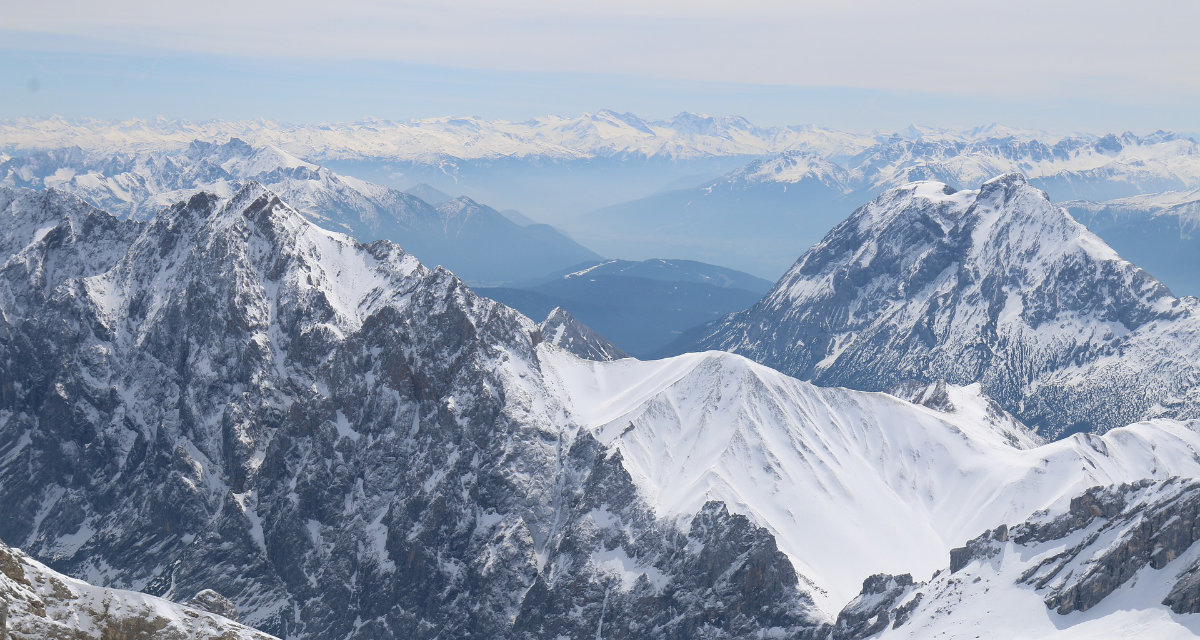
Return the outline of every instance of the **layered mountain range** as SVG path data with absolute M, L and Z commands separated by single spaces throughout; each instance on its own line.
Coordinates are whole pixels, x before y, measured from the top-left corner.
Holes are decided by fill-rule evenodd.
M 762 127 L 736 116 L 711 116 L 684 112 L 668 120 L 645 120 L 633 114 L 604 110 L 574 117 L 548 116 L 525 121 L 488 120 L 474 117 L 444 117 L 402 122 L 381 120 L 313 125 L 291 125 L 261 121 L 217 121 L 195 122 L 168 119 L 113 121 L 24 118 L 0 122 L 0 142 L 24 149 L 77 146 L 93 151 L 120 152 L 177 149 L 196 139 L 212 140 L 239 137 L 257 145 L 283 147 L 296 154 L 323 160 L 371 158 L 436 164 L 445 160 L 493 160 L 511 158 L 573 160 L 612 156 L 661 157 L 674 160 L 720 156 L 758 156 L 802 145 L 841 155 L 853 154 L 870 145 L 873 137 L 808 126 Z
M 195 140 L 211 142 L 239 138 L 257 147 L 275 147 L 356 177 L 401 188 L 424 182 L 440 190 L 514 208 L 556 225 L 568 224 L 568 217 L 674 190 L 684 190 L 659 205 L 708 207 L 697 195 L 731 180 L 749 210 L 759 189 L 764 202 L 795 208 L 797 199 L 772 196 L 771 185 L 782 183 L 802 188 L 803 174 L 787 167 L 795 157 L 811 157 L 836 168 L 830 174 L 843 174 L 830 193 L 849 188 L 860 201 L 911 180 L 936 179 L 964 189 L 1002 172 L 1020 171 L 1057 198 L 1099 201 L 1138 194 L 1200 187 L 1197 142 L 1170 132 L 1059 135 L 989 126 L 957 131 L 912 127 L 900 132 L 852 133 L 809 125 L 759 126 L 739 117 L 681 114 L 666 120 L 647 120 L 632 114 L 603 110 L 574 117 L 550 116 L 519 122 L 468 117 L 296 125 L 259 121 L 223 121 L 133 120 L 125 122 L 27 118 L 0 122 L 0 151 L 18 158 L 32 151 L 78 147 L 88 154 L 181 153 Z M 660 253 L 623 256 L 632 258 L 671 257 L 706 259 L 696 255 Z M 605 254 L 623 255 L 598 244 Z
M 1105 201 L 1175 190 L 1187 191 L 1200 186 L 1200 144 L 1190 138 L 1168 133 L 1053 137 L 993 130 L 956 134 L 916 131 L 908 135 L 880 136 L 874 144 L 853 155 L 839 156 L 804 147 L 756 160 L 719 178 L 598 209 L 578 217 L 566 227 L 602 252 L 640 257 L 664 251 L 662 242 L 674 255 L 728 265 L 762 275 L 775 277 L 791 262 L 797 247 L 811 246 L 850 209 L 890 188 L 920 180 L 939 181 L 958 189 L 971 187 L 999 174 L 1018 171 L 1057 200 Z M 1170 246 L 1181 234 L 1169 228 L 1154 229 L 1138 220 L 1120 229 L 1098 224 L 1093 230 L 1112 243 L 1123 243 L 1132 227 L 1144 238 L 1143 249 L 1155 243 Z
M 471 281 L 495 284 L 537 277 L 599 256 L 546 224 L 517 225 L 499 212 L 465 197 L 448 198 L 433 205 L 407 193 L 340 174 L 296 157 L 276 147 L 256 147 L 236 138 L 220 144 L 193 141 L 181 152 L 147 152 L 115 155 L 85 152 L 77 148 L 56 149 L 29 154 L 0 163 L 0 183 L 11 187 L 56 188 L 74 192 L 94 205 L 124 217 L 147 220 L 164 207 L 204 191 L 227 199 L 243 184 L 251 180 L 266 185 L 317 224 L 327 229 L 350 233 L 363 240 L 388 239 L 403 242 L 405 248 L 431 264 L 444 264 Z
M 1103 431 L 1144 418 L 1162 416 L 1189 418 L 1199 416 L 1200 304 L 1193 298 L 1178 298 L 1147 273 L 1123 259 L 1018 174 L 1007 174 L 984 183 L 978 191 L 957 191 L 942 183 L 921 182 L 890 190 L 857 211 L 799 259 L 759 304 L 697 330 L 675 349 L 718 348 L 737 352 L 806 380 L 868 390 L 889 390 L 908 380 L 980 383 L 985 393 L 1042 433 L 1053 437 L 1076 431 Z
M 625 358 L 567 314 L 553 313 L 542 325 L 473 292 L 448 270 L 427 268 L 391 241 L 364 244 L 319 226 L 265 187 L 252 182 L 227 195 L 195 194 L 145 221 L 114 217 L 63 191 L 0 190 L 0 348 L 0 501 L 7 509 L 0 538 L 59 571 L 107 588 L 134 589 L 177 601 L 231 603 L 246 624 L 286 638 L 471 637 L 868 637 L 884 631 L 976 620 L 935 570 L 967 571 L 1021 596 L 1020 623 L 1040 630 L 1095 631 L 1076 609 L 1166 638 L 1200 628 L 1192 613 L 1190 527 L 1168 537 L 1120 537 L 1132 527 L 1166 525 L 1163 506 L 1189 486 L 1171 477 L 1200 475 L 1200 424 L 1167 417 L 1050 442 L 1019 422 L 1031 413 L 982 375 L 975 385 L 898 380 L 893 395 L 814 386 L 731 353 L 708 352 L 646 362 Z M 1046 338 L 1025 362 L 1091 363 L 1089 347 L 1102 352 L 1111 375 L 1093 393 L 1114 393 L 1113 422 L 1142 397 L 1170 385 L 1159 367 L 1185 362 L 1191 308 L 1095 239 L 1017 176 L 1004 176 L 971 193 L 923 182 L 890 192 L 855 214 L 765 300 L 813 294 L 830 318 L 909 317 L 893 292 L 906 291 L 921 310 L 922 292 L 943 290 L 936 309 L 961 309 L 985 337 L 994 306 L 1003 336 Z M 1104 588 L 1090 588 L 1087 546 L 1063 557 L 1051 552 L 1101 530 L 1138 544 L 1148 555 L 1112 556 Z M 1047 581 L 1010 578 L 1043 557 L 1070 569 Z M 1139 592 L 1143 563 L 1174 576 Z M 878 347 L 913 344 L 901 323 Z M 1015 388 L 1034 398 L 1060 374 L 1053 371 L 1038 384 Z M 804 312 L 783 313 L 778 327 L 805 326 Z M 1062 414 L 1072 420 L 1092 396 L 1081 393 Z M 1070 334 L 1091 339 L 1054 356 Z M 1186 418 L 1185 398 L 1162 414 Z M 995 533 L 1001 526 L 1026 526 L 1014 538 Z M 1160 351 L 1145 351 L 1154 328 Z

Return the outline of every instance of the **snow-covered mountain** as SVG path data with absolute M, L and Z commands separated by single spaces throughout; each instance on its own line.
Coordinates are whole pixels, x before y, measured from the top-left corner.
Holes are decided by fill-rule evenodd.
M 138 219 L 148 219 L 161 209 L 203 191 L 227 198 L 246 181 L 262 183 L 323 228 L 352 234 L 362 240 L 391 239 L 431 264 L 444 264 L 471 281 L 493 284 L 531 278 L 599 256 L 547 225 L 518 225 L 492 209 L 463 197 L 431 205 L 410 194 L 333 172 L 328 169 L 300 159 L 276 147 L 256 147 L 236 138 L 220 144 L 192 141 L 184 150 L 127 154 L 86 153 L 77 148 L 55 149 L 14 158 L 0 165 L 0 184 L 12 187 L 55 188 L 73 192 L 102 209 Z
M 247 627 L 195 605 L 188 607 L 140 593 L 101 588 L 59 574 L 20 551 L 0 542 L 0 632 L 5 639 L 66 638 L 81 640 L 143 639 L 182 640 L 272 640 L 271 636 Z
M 920 182 L 893 189 L 858 210 L 806 253 L 757 305 L 699 330 L 676 349 L 717 348 L 738 352 L 803 379 L 870 390 L 888 390 L 909 379 L 981 384 L 984 391 L 1009 410 L 1050 437 L 1081 430 L 1100 432 L 1151 416 L 1197 417 L 1200 413 L 1200 304 L 1193 298 L 1180 299 L 1148 274 L 1123 259 L 1018 174 L 1007 174 L 984 183 L 978 191 L 958 191 L 938 182 Z
M 548 116 L 520 122 L 469 117 L 444 117 L 400 122 L 380 120 L 312 125 L 291 125 L 262 121 L 218 121 L 192 122 L 166 119 L 113 121 L 22 118 L 0 122 L 0 148 L 37 149 L 78 146 L 89 151 L 120 152 L 179 149 L 196 140 L 244 139 L 257 146 L 275 146 L 300 156 L 324 160 L 376 158 L 433 163 L 449 158 L 466 160 L 515 158 L 578 159 L 619 156 L 683 159 L 705 156 L 758 156 L 801 147 L 838 157 L 857 154 L 874 142 L 873 136 L 839 132 L 816 127 L 759 127 L 740 117 L 698 115 L 684 112 L 668 120 L 648 121 L 629 113 L 604 110 L 574 117 Z
M 561 307 L 555 307 L 539 325 L 542 339 L 547 343 L 561 348 L 581 358 L 589 360 L 614 360 L 629 357 L 626 353 L 614 345 L 601 335 L 580 321 Z
M 7 505 L 0 535 L 59 570 L 104 586 L 130 588 L 178 600 L 210 588 L 236 603 L 247 623 L 288 638 L 456 637 L 540 637 L 650 628 L 667 635 L 749 637 L 769 629 L 788 634 L 816 624 L 816 614 L 787 560 L 764 529 L 714 503 L 686 522 L 659 519 L 638 495 L 620 461 L 571 421 L 538 372 L 543 353 L 567 353 L 542 343 L 539 326 L 508 308 L 476 296 L 445 269 L 428 270 L 390 242 L 364 245 L 316 226 L 255 183 L 225 199 L 201 193 L 145 222 L 116 219 L 61 191 L 3 191 L 5 261 L 0 277 L 3 329 L 0 503 Z
M 922 136 L 912 139 L 896 136 L 865 152 L 849 162 L 847 168 L 864 189 L 880 190 L 919 180 L 941 181 L 961 189 L 1003 173 L 1016 172 L 1026 175 L 1032 183 L 1052 194 L 1057 199 L 1086 199 L 1099 200 L 1196 186 L 1200 185 L 1200 144 L 1188 137 L 1160 131 L 1140 137 L 1131 133 L 1038 138 L 1004 133 L 980 138 Z
M 815 387 L 732 354 L 711 352 L 647 362 L 582 360 L 545 339 L 548 328 L 475 294 L 445 269 L 430 270 L 390 242 L 364 244 L 317 226 L 257 183 L 224 198 L 200 193 L 146 221 L 116 219 L 61 191 L 0 190 L 3 266 L 0 270 L 0 502 L 7 506 L 0 537 L 60 571 L 109 587 L 131 588 L 179 600 L 210 590 L 233 602 L 250 625 L 290 638 L 455 637 L 777 637 L 828 638 L 840 610 L 878 572 L 930 574 L 950 552 L 998 525 L 1019 523 L 1092 486 L 1200 474 L 1200 424 L 1159 420 L 1046 444 L 974 388 L 905 386 L 912 403 L 883 394 Z
M 933 406 L 913 405 L 884 394 L 815 387 L 728 353 L 710 352 L 654 361 L 589 362 L 562 358 L 549 361 L 551 382 L 562 387 L 573 417 L 615 451 L 656 512 L 684 519 L 712 499 L 768 528 L 810 589 L 818 606 L 831 615 L 857 593 L 864 577 L 880 572 L 928 575 L 944 565 L 949 550 L 1000 524 L 1019 521 L 1086 487 L 1177 475 L 1195 476 L 1200 469 L 1200 424 L 1159 421 L 1113 430 L 1102 438 L 1082 434 L 1047 445 L 972 388 L 944 387 L 925 398 Z

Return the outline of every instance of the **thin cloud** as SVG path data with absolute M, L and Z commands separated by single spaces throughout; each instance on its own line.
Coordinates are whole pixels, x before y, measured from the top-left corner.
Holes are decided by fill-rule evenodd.
M 937 0 L 838 2 L 638 2 L 619 0 L 604 3 L 520 2 L 334 2 L 299 0 L 285 3 L 220 0 L 205 3 L 95 2 L 67 0 L 53 3 L 24 3 L 6 10 L 7 28 L 48 34 L 85 36 L 123 45 L 133 52 L 140 46 L 185 52 L 261 58 L 369 60 L 496 70 L 618 74 L 688 80 L 803 86 L 831 86 L 973 94 L 1061 94 L 1067 90 L 1095 94 L 1111 91 L 1166 91 L 1200 95 L 1200 42 L 1192 33 L 1200 20 L 1200 3 L 1161 2 L 1048 2 L 966 3 Z

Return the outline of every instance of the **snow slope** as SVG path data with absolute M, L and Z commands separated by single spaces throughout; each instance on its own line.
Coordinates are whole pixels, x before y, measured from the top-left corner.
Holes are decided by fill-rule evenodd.
M 1194 479 L 1175 479 L 1094 489 L 1073 498 L 1069 505 L 1033 515 L 1028 521 L 981 535 L 952 555 L 950 568 L 927 582 L 902 586 L 904 579 L 891 581 L 891 589 L 875 588 L 861 595 L 850 608 L 879 616 L 874 632 L 846 633 L 858 625 L 842 624 L 842 638 L 1061 638 L 1066 639 L 1193 638 L 1200 634 L 1200 602 L 1197 598 L 1196 578 L 1200 561 L 1200 548 L 1190 524 L 1196 515 L 1200 487 Z
M 864 577 L 879 572 L 927 575 L 944 565 L 948 550 L 999 524 L 1019 521 L 1084 488 L 1145 478 L 1200 474 L 1200 423 L 1156 421 L 1114 430 L 1102 437 L 1080 435 L 1038 447 L 1036 438 L 969 390 L 955 390 L 949 401 L 958 408 L 948 414 L 886 395 L 812 386 L 732 354 L 707 352 L 654 361 L 589 362 L 551 352 L 542 352 L 543 368 L 550 384 L 563 394 L 571 417 L 616 453 L 644 496 L 661 515 L 683 519 L 714 498 L 770 530 L 813 592 L 817 604 L 832 614 L 857 593 Z

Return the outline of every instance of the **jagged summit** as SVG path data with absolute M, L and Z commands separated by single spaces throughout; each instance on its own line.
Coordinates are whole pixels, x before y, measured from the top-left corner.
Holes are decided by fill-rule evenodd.
M 336 173 L 271 145 L 252 145 L 235 136 L 224 143 L 192 140 L 183 152 L 142 152 L 125 155 L 89 154 L 67 150 L 54 150 L 14 159 L 0 167 L 0 184 L 38 188 L 58 188 L 76 193 L 89 202 L 119 216 L 146 220 L 202 191 L 227 200 L 251 181 L 259 183 L 320 227 L 350 234 L 363 241 L 389 239 L 431 265 L 444 264 L 466 280 L 493 284 L 524 280 L 599 256 L 554 229 L 543 226 L 526 227 L 468 198 L 450 199 L 432 204 L 408 193 Z
M 543 341 L 561 347 L 581 358 L 589 360 L 617 360 L 630 356 L 593 329 L 580 321 L 560 306 L 553 309 L 539 326 Z
M 107 273 L 83 280 L 85 291 L 102 312 L 101 317 L 113 320 L 128 315 L 153 314 L 164 305 L 178 304 L 182 299 L 193 305 L 200 291 L 211 291 L 222 284 L 231 288 L 213 298 L 208 312 L 228 312 L 246 327 L 271 325 L 289 301 L 324 314 L 324 320 L 341 332 L 356 329 L 370 314 L 402 294 L 392 284 L 427 272 L 417 260 L 392 243 L 380 243 L 367 248 L 348 236 L 322 229 L 262 185 L 251 180 L 227 199 L 203 192 L 168 209 L 149 223 L 146 233 L 133 242 L 126 253 Z M 173 268 L 165 272 L 157 269 L 155 257 L 170 256 Z M 247 311 L 242 304 L 261 300 Z M 226 274 L 237 275 L 232 283 Z
M 1155 415 L 1195 417 L 1200 409 L 1195 382 L 1200 373 L 1200 310 L 1194 302 L 1178 299 L 1153 277 L 1126 261 L 1019 174 L 1007 173 L 986 182 L 977 191 L 957 191 L 937 181 L 917 182 L 889 190 L 856 211 L 797 261 L 758 305 L 713 324 L 680 348 L 717 348 L 733 350 L 797 376 L 820 383 L 883 391 L 906 379 L 943 380 L 962 385 L 977 382 L 1005 408 L 1050 437 L 1077 430 L 1103 430 Z

